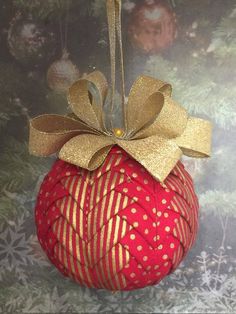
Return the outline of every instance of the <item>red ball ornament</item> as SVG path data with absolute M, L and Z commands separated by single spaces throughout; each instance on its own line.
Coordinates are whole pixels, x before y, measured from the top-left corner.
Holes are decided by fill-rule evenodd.
M 102 166 L 91 172 L 60 160 L 56 161 L 51 170 L 45 178 L 40 190 L 37 202 L 35 216 L 37 228 L 37 234 L 42 247 L 51 261 L 64 275 L 72 278 L 81 285 L 100 289 L 117 290 L 132 290 L 159 283 L 163 278 L 175 270 L 190 249 L 195 239 L 198 226 L 198 201 L 194 191 L 192 180 L 180 161 L 162 184 L 157 181 L 137 162 L 129 156 L 126 152 L 115 146 L 111 150 Z
M 173 42 L 176 37 L 177 33 L 177 27 L 176 18 L 175 14 L 168 4 L 164 1 L 160 0 L 150 0 L 142 3 L 136 6 L 132 13 L 130 21 L 129 30 L 130 37 L 135 46 L 139 47 L 142 50 L 147 53 L 152 53 L 152 54 L 161 52 L 169 47 Z

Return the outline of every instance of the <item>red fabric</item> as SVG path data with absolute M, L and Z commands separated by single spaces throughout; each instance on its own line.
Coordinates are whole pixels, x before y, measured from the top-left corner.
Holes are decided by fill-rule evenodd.
M 191 247 L 195 239 L 198 226 L 198 201 L 193 188 L 192 180 L 180 161 L 162 185 L 158 182 L 138 163 L 125 152 L 117 147 L 113 147 L 103 165 L 97 170 L 90 172 L 60 160 L 56 161 L 51 170 L 45 178 L 40 190 L 36 207 L 35 216 L 38 237 L 42 247 L 51 261 L 64 275 L 69 276 L 82 285 L 111 290 L 132 290 L 156 284 L 177 267 Z

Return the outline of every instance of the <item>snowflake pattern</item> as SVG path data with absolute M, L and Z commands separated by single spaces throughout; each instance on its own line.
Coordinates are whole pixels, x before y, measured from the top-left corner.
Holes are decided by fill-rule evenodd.
M 31 235 L 27 237 L 24 230 L 28 215 L 23 214 L 23 215 L 19 217 L 17 221 L 2 222 L 0 226 L 0 258 L 1 262 L 0 275 L 0 280 L 3 280 L 5 275 L 9 273 L 13 273 L 17 277 L 19 281 L 26 282 L 28 278 L 29 265 L 30 266 L 32 265 L 45 266 L 49 265 L 45 257 L 44 258 L 42 253 L 39 253 L 39 245 L 37 240 L 35 236 Z

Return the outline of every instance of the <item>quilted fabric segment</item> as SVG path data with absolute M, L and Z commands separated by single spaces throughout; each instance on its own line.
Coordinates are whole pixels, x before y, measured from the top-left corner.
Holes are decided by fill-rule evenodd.
M 113 147 L 103 165 L 95 171 L 91 172 L 60 160 L 56 161 L 51 170 L 43 181 L 38 198 L 35 213 L 38 238 L 43 249 L 51 261 L 65 276 L 69 276 L 80 284 L 89 287 L 112 290 L 132 290 L 156 284 L 176 268 L 188 252 L 195 240 L 198 227 L 198 201 L 194 191 L 192 179 L 180 161 L 162 184 L 158 182 L 138 163 L 125 152 L 117 147 Z

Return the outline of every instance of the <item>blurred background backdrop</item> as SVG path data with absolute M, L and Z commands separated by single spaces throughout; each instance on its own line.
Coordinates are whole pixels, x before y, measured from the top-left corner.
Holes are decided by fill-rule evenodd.
M 236 217 L 236 140 L 236 0 L 123 0 L 123 32 L 127 95 L 132 83 L 138 75 L 145 74 L 170 82 L 173 86 L 175 99 L 189 110 L 191 114 L 212 120 L 214 127 L 213 150 L 212 159 L 204 160 L 184 159 L 184 164 L 194 178 L 201 205 L 199 234 L 195 246 L 177 271 L 157 286 L 136 291 L 111 294 L 107 291 L 86 289 L 63 277 L 47 260 L 37 241 L 34 224 L 34 205 L 39 185 L 56 157 L 44 159 L 29 156 L 27 147 L 28 135 L 28 119 L 41 113 L 67 113 L 66 93 L 70 84 L 87 73 L 99 69 L 109 77 L 110 69 L 105 0 L 0 0 L 0 264 L 0 311 L 16 313 L 45 312 L 49 313 L 70 312 L 144 312 L 236 313 L 236 239 L 235 235 Z M 115 114 L 120 113 L 118 106 Z

